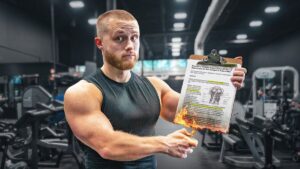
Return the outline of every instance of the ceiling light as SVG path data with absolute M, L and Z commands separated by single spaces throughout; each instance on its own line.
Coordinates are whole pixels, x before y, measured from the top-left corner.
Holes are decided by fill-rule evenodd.
M 265 13 L 275 13 L 279 11 L 280 9 L 280 7 L 278 6 L 269 6 L 265 8 Z
M 96 25 L 97 21 L 97 18 L 90 18 L 89 20 L 88 18 L 88 23 L 91 25 Z
M 219 54 L 221 55 L 225 55 L 229 52 L 225 49 L 221 49 L 223 50 L 219 50 Z
M 70 1 L 69 4 L 72 8 L 83 8 L 84 7 L 84 3 L 81 1 Z
M 171 44 L 172 48 L 181 48 L 181 43 L 173 43 Z
M 251 21 L 249 24 L 250 27 L 257 27 L 261 26 L 263 22 L 260 20 L 253 20 L 255 21 Z
M 178 23 L 174 23 L 173 26 L 175 29 L 183 29 L 185 27 L 185 23 L 181 22 L 176 22 Z
M 175 13 L 174 16 L 175 19 L 185 19 L 187 17 L 187 13 L 183 12 L 178 12 L 180 13 Z
M 180 52 L 180 48 L 172 48 L 172 53 Z
M 243 39 L 247 39 L 247 34 L 238 34 L 236 37 L 236 39 L 240 39 L 239 40 Z
M 176 2 L 180 3 L 185 2 L 187 2 L 187 0 L 176 0 Z
M 180 52 L 172 52 L 172 56 L 175 57 L 176 57 L 180 56 Z
M 172 41 L 173 43 L 180 42 L 181 42 L 182 38 L 178 37 L 174 37 L 173 39 L 172 37 Z
M 253 40 L 247 39 L 234 39 L 236 40 L 232 40 L 228 42 L 233 43 L 240 44 L 253 42 Z

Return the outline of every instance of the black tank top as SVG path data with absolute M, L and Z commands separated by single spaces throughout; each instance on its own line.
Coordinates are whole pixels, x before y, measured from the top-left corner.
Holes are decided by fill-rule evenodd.
M 101 110 L 110 121 L 114 129 L 141 136 L 151 136 L 155 135 L 155 125 L 158 119 L 160 111 L 160 103 L 159 98 L 155 89 L 148 79 L 144 77 L 140 77 L 131 71 L 131 77 L 129 81 L 125 83 L 119 83 L 110 79 L 99 69 L 95 73 L 83 79 L 97 86 L 103 95 L 103 100 Z M 153 163 L 151 169 L 155 167 L 155 161 L 153 155 L 139 160 L 128 162 L 119 162 L 104 159 L 89 147 L 82 145 L 86 156 L 86 167 L 89 168 L 124 168 L 128 168 L 128 165 L 132 166 L 133 164 L 140 165 L 148 165 L 143 163 Z

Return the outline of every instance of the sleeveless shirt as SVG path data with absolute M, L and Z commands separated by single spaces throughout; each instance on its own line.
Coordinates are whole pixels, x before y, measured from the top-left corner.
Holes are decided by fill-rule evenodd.
M 160 101 L 157 93 L 154 87 L 148 79 L 144 77 L 141 77 L 132 72 L 129 81 L 125 83 L 119 83 L 110 79 L 99 69 L 94 73 L 83 79 L 93 84 L 101 91 L 103 98 L 101 110 L 110 121 L 114 129 L 136 135 L 141 136 L 151 136 L 155 135 L 155 125 L 158 119 L 160 111 Z M 103 159 L 97 152 L 87 146 L 81 144 L 85 155 L 85 164 L 87 169 L 126 169 L 135 168 L 152 169 L 156 168 L 156 161 L 153 155 L 135 161 L 123 162 Z

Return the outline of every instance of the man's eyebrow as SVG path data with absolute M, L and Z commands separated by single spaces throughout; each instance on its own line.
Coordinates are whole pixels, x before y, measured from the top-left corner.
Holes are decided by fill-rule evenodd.
M 125 34 L 128 32 L 121 29 L 118 30 L 117 30 L 112 34 L 115 35 L 119 35 L 122 34 L 120 35 Z M 132 31 L 128 31 L 132 34 L 138 34 L 139 35 L 140 34 L 138 30 L 130 30 Z
M 134 34 L 140 34 L 140 32 L 138 31 L 133 31 Z
M 126 32 L 122 30 L 118 30 L 113 33 L 115 34 L 124 34 Z

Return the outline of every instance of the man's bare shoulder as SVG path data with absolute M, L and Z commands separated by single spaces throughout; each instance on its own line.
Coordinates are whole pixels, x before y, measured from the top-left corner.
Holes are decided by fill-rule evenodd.
M 150 76 L 152 77 L 147 77 L 148 80 L 154 85 L 155 85 L 163 83 L 163 81 L 159 78 L 155 76 Z
M 73 85 L 68 88 L 65 93 L 65 102 L 75 102 L 81 105 L 86 103 L 87 102 L 91 102 L 92 100 L 96 100 L 101 101 L 102 99 L 102 95 L 100 91 L 95 85 L 84 80 L 82 80 Z
M 161 79 L 155 76 L 150 76 L 152 77 L 147 77 L 148 79 L 152 84 L 153 86 L 154 84 L 155 88 L 159 89 L 159 90 L 163 89 L 167 87 L 168 89 L 169 86 L 165 83 L 167 82 L 165 82 Z
M 100 94 L 100 92 L 96 86 L 95 85 L 84 80 L 80 80 L 80 81 L 71 86 L 66 90 L 66 94 L 75 95 L 82 95 L 91 94 L 95 94 L 95 92 L 99 94 Z

